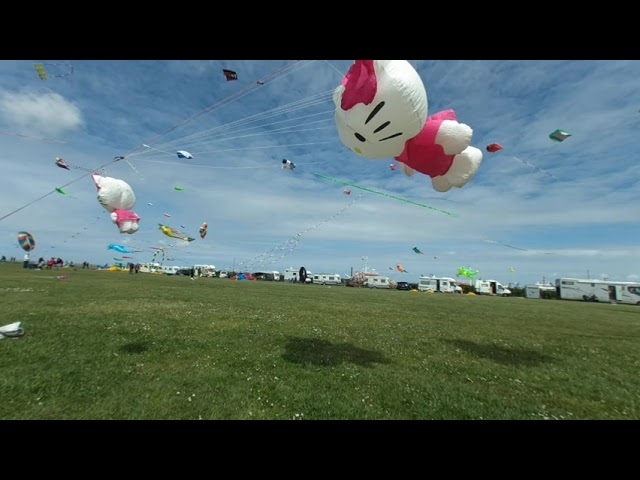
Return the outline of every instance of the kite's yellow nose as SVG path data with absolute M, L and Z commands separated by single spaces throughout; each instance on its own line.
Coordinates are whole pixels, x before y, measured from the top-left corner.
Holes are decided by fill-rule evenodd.
M 354 150 L 354 152 L 361 155 L 362 153 L 362 152 L 357 146 Z

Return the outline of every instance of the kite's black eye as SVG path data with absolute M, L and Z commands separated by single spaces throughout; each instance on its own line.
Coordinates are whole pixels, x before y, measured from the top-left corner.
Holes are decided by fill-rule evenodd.
M 362 142 L 366 142 L 366 140 L 361 134 L 357 133 L 354 134 L 357 139 Z

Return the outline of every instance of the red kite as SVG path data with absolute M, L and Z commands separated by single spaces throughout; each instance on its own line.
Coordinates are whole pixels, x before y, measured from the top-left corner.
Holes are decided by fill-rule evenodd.
M 487 146 L 486 149 L 488 152 L 493 153 L 503 150 L 504 146 L 503 148 L 501 145 L 494 143 Z

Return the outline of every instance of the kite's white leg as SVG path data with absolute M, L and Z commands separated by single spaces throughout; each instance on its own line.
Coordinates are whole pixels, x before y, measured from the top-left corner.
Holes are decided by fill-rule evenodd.
M 482 151 L 474 147 L 467 147 L 463 152 L 455 156 L 452 164 L 449 170 L 444 175 L 432 178 L 432 184 L 434 189 L 439 192 L 447 192 L 453 187 L 461 188 L 471 180 L 477 172 L 483 160 L 483 155 Z

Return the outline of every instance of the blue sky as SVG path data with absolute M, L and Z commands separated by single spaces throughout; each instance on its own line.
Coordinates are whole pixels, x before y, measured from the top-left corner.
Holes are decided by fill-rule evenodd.
M 112 242 L 146 250 L 135 255 L 136 262 L 151 261 L 151 247 L 165 247 L 173 265 L 205 263 L 226 269 L 243 263 L 252 270 L 280 270 L 305 266 L 309 271 L 345 274 L 362 267 L 365 256 L 370 267 L 397 280 L 417 281 L 420 275 L 454 276 L 460 265 L 479 270 L 481 277 L 522 284 L 568 276 L 633 280 L 640 278 L 638 216 L 640 166 L 637 162 L 637 137 L 640 124 L 640 61 L 438 61 L 410 60 L 423 79 L 429 97 L 429 115 L 452 107 L 460 120 L 474 128 L 473 145 L 483 150 L 490 142 L 504 145 L 504 151 L 486 155 L 477 176 L 463 188 L 443 193 L 434 192 L 429 178 L 420 174 L 410 177 L 388 168 L 392 160 L 362 160 L 341 144 L 334 124 L 332 94 L 352 60 L 96 61 L 35 60 L 48 64 L 73 64 L 73 75 L 52 77 L 69 69 L 48 65 L 50 79 L 40 81 L 31 61 L 2 60 L 0 66 L 1 217 L 86 173 L 78 168 L 68 172 L 55 166 L 55 157 L 63 157 L 69 164 L 91 169 L 107 163 L 118 154 L 129 159 L 108 166 L 106 174 L 127 181 L 138 196 L 135 211 L 142 219 L 139 233 L 122 236 L 97 201 L 95 186 L 88 176 L 64 188 L 70 196 L 53 194 L 0 221 L 0 255 L 23 257 L 16 240 L 17 231 L 31 231 L 38 245 L 31 257 L 57 256 L 77 262 L 108 263 L 121 255 L 106 249 Z M 458 218 L 355 189 L 346 197 L 343 186 L 313 176 L 314 172 L 453 212 Z M 174 226 L 197 239 L 188 244 L 169 239 L 157 229 L 158 222 Z M 563 143 L 552 142 L 547 136 L 558 128 L 573 134 Z M 292 237 L 304 231 L 296 248 L 280 259 Z M 226 82 L 222 68 L 238 71 L 239 81 Z M 294 171 L 279 168 L 284 157 L 298 165 Z M 207 221 L 210 234 L 201 241 L 197 228 Z M 191 151 L 193 160 L 178 159 L 176 150 Z M 517 160 L 525 160 L 551 173 L 555 179 Z M 400 262 L 409 273 L 388 270 Z M 411 252 L 417 245 L 426 255 Z M 528 250 L 510 249 L 500 243 Z M 207 113 L 180 124 L 208 109 Z

